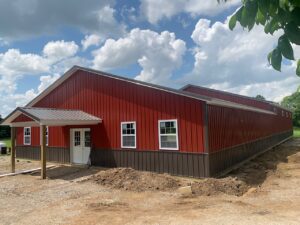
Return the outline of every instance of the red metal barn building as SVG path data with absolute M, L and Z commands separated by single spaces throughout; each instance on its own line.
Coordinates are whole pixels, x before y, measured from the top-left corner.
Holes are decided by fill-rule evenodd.
M 46 160 L 65 163 L 86 164 L 109 167 L 130 167 L 140 170 L 170 173 L 176 175 L 199 177 L 215 176 L 241 162 L 276 145 L 292 136 L 292 127 L 291 112 L 275 104 L 246 97 L 190 85 L 178 90 L 173 89 L 125 78 L 81 67 L 75 66 L 26 106 L 13 111 L 1 124 L 16 128 L 16 157 L 20 158 L 35 159 L 41 159 L 40 147 L 41 137 L 40 127 L 47 127 L 44 142 L 46 141 Z

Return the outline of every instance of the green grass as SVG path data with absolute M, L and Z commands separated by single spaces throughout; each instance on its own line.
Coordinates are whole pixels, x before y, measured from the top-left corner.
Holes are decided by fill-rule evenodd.
M 11 140 L 9 139 L 0 139 L 0 141 L 5 143 L 7 147 L 11 147 Z
M 294 137 L 300 138 L 300 128 L 294 127 Z

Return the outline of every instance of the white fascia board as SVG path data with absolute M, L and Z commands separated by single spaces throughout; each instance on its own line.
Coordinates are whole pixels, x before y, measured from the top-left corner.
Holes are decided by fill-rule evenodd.
M 86 121 L 70 120 L 41 120 L 40 123 L 40 125 L 53 126 L 57 126 L 80 125 L 96 125 L 102 122 L 102 120 L 90 120 Z

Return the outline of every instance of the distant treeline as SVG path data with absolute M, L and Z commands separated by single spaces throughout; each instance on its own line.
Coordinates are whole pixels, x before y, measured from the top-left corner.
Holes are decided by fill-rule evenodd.
M 286 96 L 283 100 L 281 104 L 281 105 L 290 109 L 293 113 L 293 125 L 297 127 L 300 127 L 300 86 L 299 86 L 296 92 L 289 96 Z
M 10 127 L 8 126 L 0 126 L 0 139 L 6 138 L 10 138 Z M 2 120 L 1 115 L 0 117 L 0 123 Z

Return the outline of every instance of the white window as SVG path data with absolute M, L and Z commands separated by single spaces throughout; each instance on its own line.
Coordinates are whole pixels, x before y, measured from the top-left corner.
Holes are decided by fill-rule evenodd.
M 46 146 L 48 146 L 49 140 L 49 129 L 47 125 L 46 130 L 46 135 L 45 133 L 46 139 Z
M 177 120 L 159 120 L 159 147 L 160 149 L 169 150 L 177 150 L 179 149 L 178 144 L 178 131 Z
M 136 122 L 121 122 L 121 147 L 124 148 L 136 148 Z
M 31 143 L 31 127 L 24 127 L 24 145 L 30 145 Z

